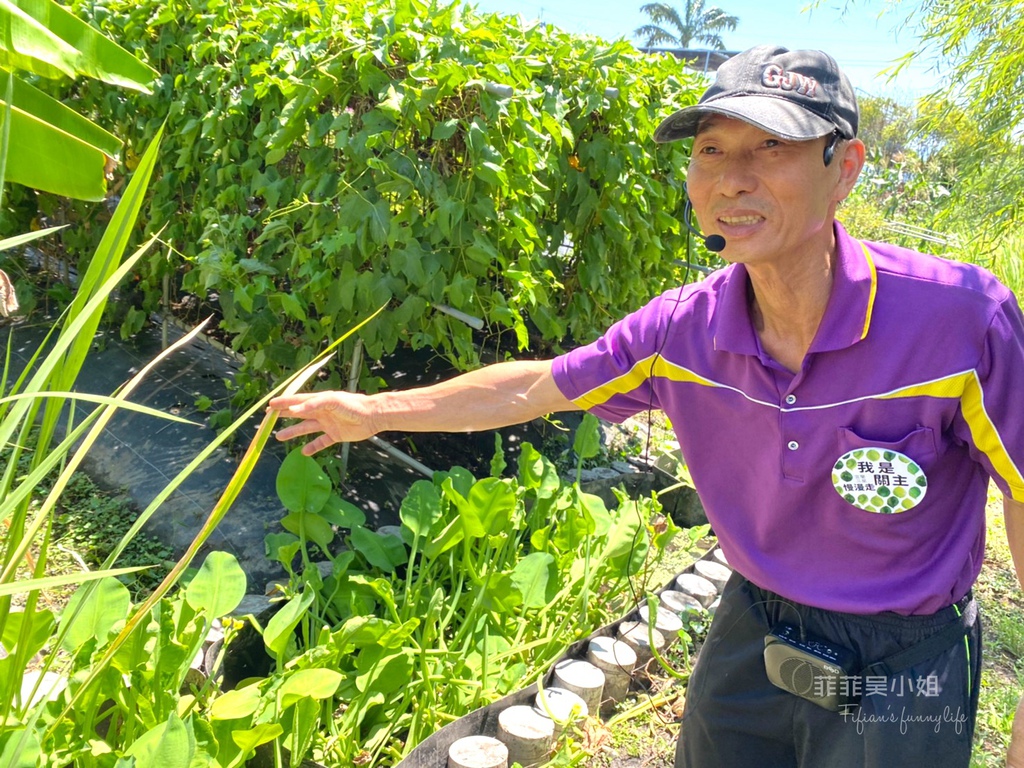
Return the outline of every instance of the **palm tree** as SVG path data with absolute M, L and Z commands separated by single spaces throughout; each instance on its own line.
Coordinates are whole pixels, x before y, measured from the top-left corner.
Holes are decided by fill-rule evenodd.
M 636 29 L 633 33 L 634 37 L 646 37 L 645 46 L 649 47 L 662 44 L 667 44 L 687 49 L 693 41 L 702 43 L 714 50 L 726 50 L 719 31 L 734 31 L 739 19 L 717 7 L 706 8 L 704 0 L 685 0 L 682 13 L 667 3 L 647 3 L 639 9 L 650 17 L 651 22 Z

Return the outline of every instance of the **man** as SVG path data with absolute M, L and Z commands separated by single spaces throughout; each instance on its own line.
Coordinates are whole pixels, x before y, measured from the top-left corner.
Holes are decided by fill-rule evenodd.
M 856 241 L 833 219 L 837 205 L 852 191 L 865 161 L 853 89 L 832 58 L 823 53 L 762 46 L 726 61 L 700 102 L 665 119 L 654 135 L 658 142 L 694 137 L 687 190 L 700 228 L 723 239 L 728 266 L 699 283 L 668 292 L 613 326 L 601 340 L 550 361 L 513 362 L 491 366 L 424 389 L 364 396 L 333 392 L 278 398 L 271 406 L 299 422 L 280 431 L 281 440 L 312 434 L 306 454 L 383 431 L 467 431 L 500 427 L 556 411 L 584 408 L 613 421 L 656 407 L 669 415 L 714 530 L 734 570 L 690 683 L 675 763 L 690 768 L 765 766 L 842 767 L 968 766 L 980 679 L 980 627 L 970 592 L 983 558 L 986 492 L 991 477 L 1004 493 L 1007 532 L 1018 572 L 1024 565 L 1024 346 L 1024 319 L 1012 294 L 982 270 L 886 245 Z M 833 658 L 831 673 L 808 675 L 807 652 Z M 1010 764 L 1024 767 L 1024 743 L 1015 724 Z

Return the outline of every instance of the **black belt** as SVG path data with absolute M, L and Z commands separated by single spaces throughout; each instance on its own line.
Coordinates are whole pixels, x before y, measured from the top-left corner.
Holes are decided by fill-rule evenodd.
M 888 677 L 936 656 L 967 636 L 977 617 L 977 604 L 970 593 L 956 604 L 960 615 L 920 642 L 914 645 L 868 665 L 859 673 L 861 677 L 874 674 Z

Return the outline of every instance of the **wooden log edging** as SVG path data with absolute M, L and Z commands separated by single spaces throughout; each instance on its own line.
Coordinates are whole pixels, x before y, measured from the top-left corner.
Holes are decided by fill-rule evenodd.
M 474 711 L 440 729 L 415 747 L 395 768 L 449 768 L 449 752 L 452 746 L 461 739 L 476 736 L 500 738 L 499 716 L 504 710 L 521 705 L 533 706 L 540 686 L 534 683 L 491 704 Z M 554 675 L 554 667 L 567 661 L 587 660 L 590 642 L 598 638 L 617 639 L 619 625 L 627 621 L 640 619 L 640 606 L 636 606 L 626 615 L 594 631 L 591 635 L 570 645 L 563 656 L 552 665 L 547 674 L 544 688 L 559 687 Z M 680 590 L 679 576 L 693 572 L 697 563 L 706 562 L 721 566 L 727 564 L 717 545 L 669 581 L 658 593 Z M 708 601 L 705 605 L 712 613 L 716 606 L 710 595 L 702 594 L 699 599 Z M 597 717 L 608 714 L 610 707 L 604 706 L 598 711 L 591 711 L 590 716 Z M 643 674 L 644 666 L 638 663 L 634 675 Z M 714 590 L 720 594 L 721 589 L 716 585 Z

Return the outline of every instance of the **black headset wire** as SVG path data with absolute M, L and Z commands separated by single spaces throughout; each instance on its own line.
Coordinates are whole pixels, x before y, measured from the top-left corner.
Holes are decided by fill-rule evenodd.
M 682 300 L 684 290 L 690 278 L 692 259 L 692 246 L 693 236 L 687 227 L 685 271 L 665 328 L 665 334 L 654 355 L 647 376 L 649 391 L 644 456 L 647 472 L 651 472 L 652 460 L 651 453 L 653 408 L 655 379 L 654 372 L 657 364 L 667 343 L 676 313 Z M 641 594 L 630 572 L 630 568 L 637 545 L 647 526 L 640 509 L 638 498 L 634 498 L 633 504 L 638 523 L 636 533 L 631 542 L 626 568 L 627 583 L 635 606 L 639 607 L 641 603 Z M 667 724 L 658 709 L 652 706 L 651 710 L 663 723 Z M 684 215 L 690 215 L 690 204 L 687 196 L 687 204 L 684 209 Z M 653 704 L 653 699 L 648 691 L 642 692 Z M 654 627 L 654 617 L 649 617 L 649 626 Z
M 651 452 L 653 408 L 655 379 L 654 371 L 668 340 L 676 313 L 682 300 L 684 290 L 689 281 L 692 261 L 692 244 L 694 237 L 690 227 L 686 227 L 688 234 L 686 242 L 686 269 L 668 320 L 665 326 L 665 335 L 655 353 L 648 372 L 649 397 L 647 411 L 647 427 L 644 450 L 644 455 L 648 473 L 652 465 Z M 629 557 L 627 561 L 627 581 L 634 604 L 640 606 L 641 597 L 628 569 L 641 535 L 646 529 L 645 522 L 641 514 L 638 499 L 634 497 L 634 508 L 638 521 L 637 531 L 631 543 Z M 768 599 L 754 602 L 741 614 L 725 632 L 728 633 L 752 608 L 773 603 L 779 603 L 792 609 L 797 616 L 801 639 L 806 639 L 806 631 L 802 617 L 793 604 L 783 599 Z M 838 142 L 844 138 L 836 129 L 830 136 L 823 153 L 823 161 L 826 166 L 831 165 Z M 684 208 L 684 215 L 688 221 L 693 212 L 685 182 L 682 189 L 687 199 Z M 661 713 L 652 706 L 652 710 L 661 719 Z M 653 622 L 647 622 L 653 627 Z M 650 700 L 650 695 L 645 692 Z

